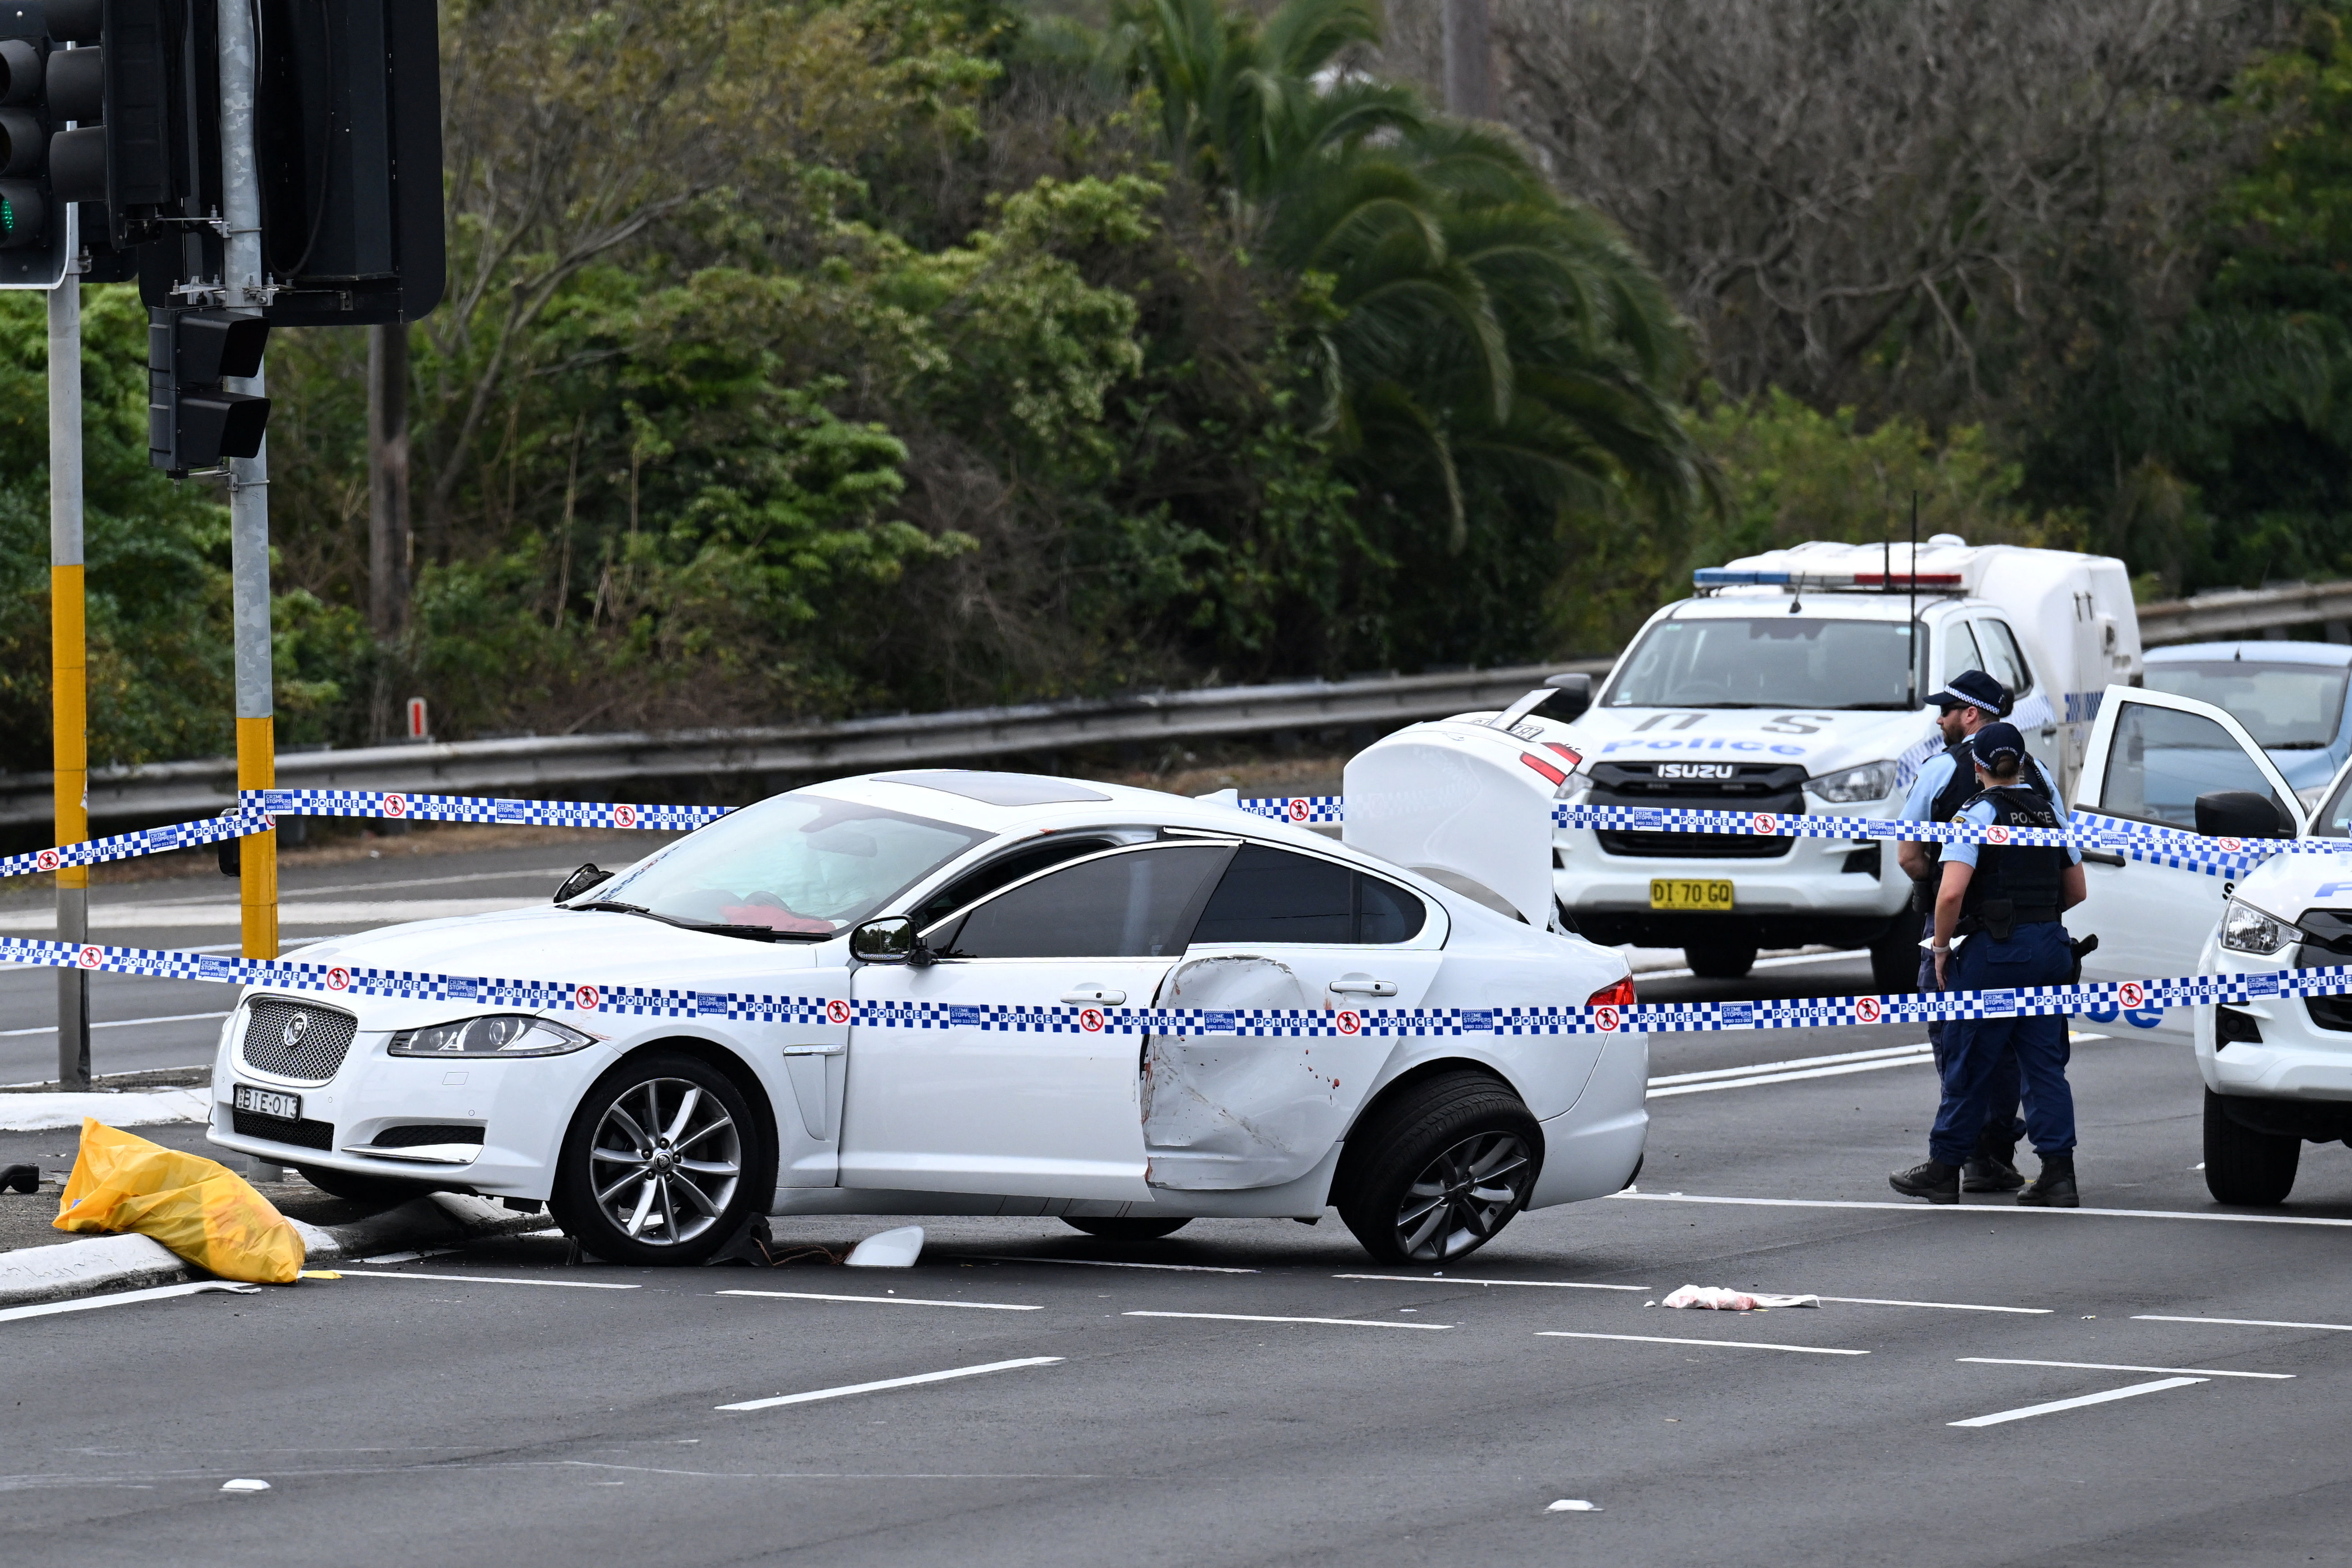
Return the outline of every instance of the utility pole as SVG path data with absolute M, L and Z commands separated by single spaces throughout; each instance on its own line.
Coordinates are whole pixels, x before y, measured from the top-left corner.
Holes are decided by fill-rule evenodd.
M 1442 0 L 1443 69 L 1446 112 L 1461 118 L 1486 120 L 1496 118 L 1492 77 L 1489 0 Z
M 61 846 L 87 839 L 87 709 L 79 275 L 74 207 L 63 217 L 67 272 L 47 296 L 54 813 L 56 842 Z M 88 973 L 78 967 L 58 971 L 58 1080 L 61 1089 L 87 1088 L 90 1079 Z M 89 869 L 71 866 L 56 872 L 58 940 L 78 946 L 87 941 Z
M 408 603 L 409 537 L 407 384 L 408 347 L 406 324 L 395 321 L 369 327 L 368 423 L 370 477 L 370 620 L 374 635 L 383 642 L 397 637 L 404 626 Z
M 265 790 L 274 785 L 274 700 L 271 654 L 267 440 L 251 458 L 227 458 L 231 518 L 232 593 L 238 788 L 242 791 Z M 252 9 L 226 4 L 217 14 L 224 243 L 223 302 L 232 315 L 259 316 L 271 297 L 265 286 L 255 132 L 256 58 Z M 274 831 L 246 837 L 239 852 L 242 952 L 247 958 L 274 959 L 278 952 L 277 838 Z M 260 396 L 265 389 L 261 374 L 224 389 Z

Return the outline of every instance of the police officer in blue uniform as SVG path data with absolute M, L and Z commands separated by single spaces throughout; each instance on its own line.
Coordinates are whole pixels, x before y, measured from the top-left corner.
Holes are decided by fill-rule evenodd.
M 1928 700 L 1939 707 L 1938 725 L 1948 749 L 1921 768 L 1899 815 L 1903 820 L 1949 822 L 1979 789 L 1970 758 L 1969 740 L 1979 729 L 2010 713 L 2014 700 L 2002 684 L 1981 669 L 1963 672 Z M 1996 1110 L 1962 1173 L 1964 1192 L 2013 1192 L 2025 1184 L 2014 1165 L 2014 1149 L 2024 1125 L 2016 1113 L 2021 1093 L 2012 1067 L 1999 1068 L 1992 1092 Z M 1941 845 L 1914 842 L 1897 846 L 1897 863 L 1915 883 L 1914 908 L 1920 919 L 1922 944 L 1917 984 L 1922 991 L 1936 989 L 1932 955 L 1924 950 L 1932 918 Z M 2068 816 L 2055 784 L 2035 758 L 2027 756 L 2021 779 L 2042 790 L 2063 822 Z M 1945 1024 L 1932 1020 L 1926 1030 L 1940 1068 Z
M 2075 1123 L 2064 1070 L 2069 1055 L 2064 1016 L 2001 1015 L 1950 1021 L 1938 1065 L 1943 1093 L 1925 1163 L 1889 1176 L 1895 1191 L 1946 1205 L 1958 1201 L 1961 1167 L 1969 1161 L 1989 1120 L 2006 1110 L 1994 1103 L 2004 1068 L 2021 1078 L 2027 1131 L 2042 1166 L 2035 1182 L 2017 1195 L 2021 1205 L 2075 1207 L 2079 1203 L 2074 1163 Z M 2042 847 L 1954 844 L 1942 854 L 1930 951 L 1939 989 L 2000 990 L 2066 983 L 2074 955 L 2060 916 L 2086 894 L 2079 850 Z M 1970 741 L 1979 789 L 1954 819 L 1979 824 L 2054 828 L 2063 820 L 2047 795 L 2024 784 L 2025 743 L 2014 726 L 1999 721 L 1980 727 Z

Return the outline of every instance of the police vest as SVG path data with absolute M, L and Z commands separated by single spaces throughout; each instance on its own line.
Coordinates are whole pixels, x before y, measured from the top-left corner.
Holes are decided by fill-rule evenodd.
M 1931 822 L 1950 821 L 1979 795 L 1980 787 L 1976 780 L 1970 740 L 1965 739 L 1950 746 L 1944 754 L 1954 762 L 1951 774 L 1929 804 L 1925 819 Z M 2056 792 L 2036 759 L 2027 757 L 2021 778 L 2021 786 L 2040 792 L 2047 801 L 2054 803 Z M 1927 878 L 1931 881 L 1937 875 L 1943 847 L 1939 842 L 1923 845 L 1929 868 Z
M 1958 931 L 1962 935 L 1983 930 L 1998 940 L 2006 941 L 2016 925 L 2057 921 L 2061 879 L 2069 857 L 2063 848 L 2053 847 L 1980 845 L 1978 864 L 1963 897 Z M 2054 809 L 2042 791 L 2020 784 L 1985 789 L 1966 804 L 1986 801 L 1995 807 L 1995 825 L 2053 828 L 2060 825 Z

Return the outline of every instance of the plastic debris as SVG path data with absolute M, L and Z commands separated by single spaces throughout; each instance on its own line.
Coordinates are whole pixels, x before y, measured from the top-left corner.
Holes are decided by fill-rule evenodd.
M 270 1284 L 292 1284 L 305 1261 L 305 1245 L 296 1227 L 243 1178 L 216 1162 L 160 1145 L 86 1118 L 76 1162 L 52 1226 L 67 1233 L 131 1232 L 146 1235 L 191 1264 L 227 1279 Z
M 257 1479 L 233 1479 L 224 1483 L 219 1490 L 230 1493 L 257 1493 L 271 1490 L 270 1482 Z
M 1686 1284 L 1664 1298 L 1659 1304 L 1667 1308 L 1743 1311 L 1776 1308 L 1820 1308 L 1822 1300 L 1816 1295 L 1780 1295 L 1741 1291 L 1719 1287 L 1701 1287 Z
M 866 1238 L 857 1244 L 846 1259 L 846 1266 L 856 1268 L 908 1268 L 915 1265 L 924 1243 L 925 1233 L 922 1227 L 911 1226 L 891 1229 Z
M 1546 1512 L 1582 1511 L 1602 1511 L 1597 1505 L 1586 1500 L 1575 1499 L 1565 1499 L 1553 1501 L 1547 1508 Z
M 0 1190 L 12 1190 L 23 1194 L 32 1194 L 37 1191 L 40 1181 L 40 1173 L 37 1166 L 27 1164 L 14 1164 L 0 1170 Z
M 307 1269 L 300 1271 L 299 1278 L 304 1279 L 340 1280 L 342 1277 L 341 1273 L 331 1270 L 320 1270 Z

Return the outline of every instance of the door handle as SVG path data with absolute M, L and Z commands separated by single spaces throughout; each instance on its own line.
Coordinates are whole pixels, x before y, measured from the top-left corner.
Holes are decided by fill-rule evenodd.
M 1348 976 L 1332 981 L 1328 988 L 1333 994 L 1360 994 L 1381 998 L 1396 996 L 1399 988 L 1395 983 L 1361 976 Z
M 1076 1005 L 1117 1005 L 1125 1004 L 1127 994 L 1124 990 L 1097 985 L 1080 985 L 1065 994 L 1061 998 L 1063 1004 Z
M 2125 867 L 2128 860 L 2122 855 L 2085 848 L 2082 853 L 2083 859 L 2087 863 Z

